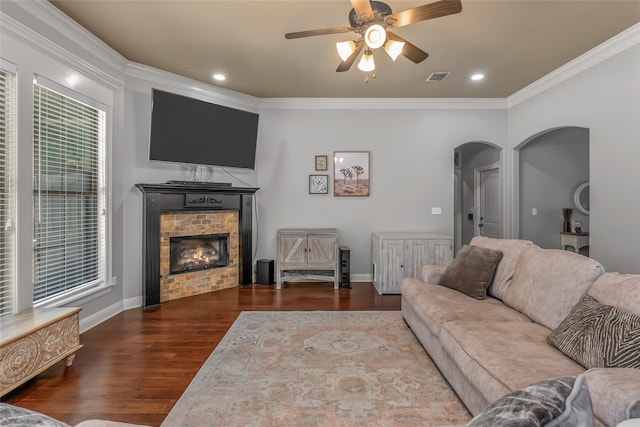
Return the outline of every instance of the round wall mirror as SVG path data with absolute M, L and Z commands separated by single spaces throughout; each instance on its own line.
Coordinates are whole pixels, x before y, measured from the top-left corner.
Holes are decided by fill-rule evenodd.
M 582 182 L 577 188 L 574 194 L 574 203 L 578 211 L 586 215 L 589 215 L 589 182 Z

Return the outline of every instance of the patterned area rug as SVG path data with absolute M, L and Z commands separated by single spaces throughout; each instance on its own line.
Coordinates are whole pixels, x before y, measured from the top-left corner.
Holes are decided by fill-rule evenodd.
M 165 420 L 162 426 L 416 426 L 464 425 L 471 417 L 442 377 L 429 357 L 403 320 L 399 311 L 337 312 L 315 312 L 242 312 Z

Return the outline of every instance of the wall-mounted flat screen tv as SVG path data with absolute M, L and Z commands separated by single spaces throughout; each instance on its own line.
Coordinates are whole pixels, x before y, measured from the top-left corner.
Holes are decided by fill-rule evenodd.
M 257 114 L 158 90 L 153 88 L 151 123 L 149 146 L 149 160 L 250 169 L 255 169 L 255 160 L 259 115 Z

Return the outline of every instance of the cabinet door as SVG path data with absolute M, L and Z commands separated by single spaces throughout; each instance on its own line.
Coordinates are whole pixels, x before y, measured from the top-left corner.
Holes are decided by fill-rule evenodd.
M 422 266 L 432 263 L 430 253 L 430 241 L 421 239 L 422 240 L 407 239 L 405 247 L 405 277 L 413 277 L 417 278 L 420 277 Z
M 400 284 L 404 276 L 405 260 L 404 241 L 399 239 L 386 239 L 382 241 L 381 258 L 381 270 L 380 278 L 382 293 L 400 293 Z
M 336 235 L 332 234 L 308 234 L 308 251 L 307 255 L 308 265 L 316 267 L 326 266 L 332 268 L 336 259 Z
M 436 239 L 430 240 L 429 257 L 429 264 L 438 265 L 448 265 L 452 262 L 453 258 L 453 241 L 449 239 Z
M 280 237 L 280 242 L 278 258 L 280 261 L 282 266 L 286 267 L 295 266 L 306 266 L 307 262 L 307 251 L 306 244 L 307 240 L 306 235 L 286 234 L 282 234 Z

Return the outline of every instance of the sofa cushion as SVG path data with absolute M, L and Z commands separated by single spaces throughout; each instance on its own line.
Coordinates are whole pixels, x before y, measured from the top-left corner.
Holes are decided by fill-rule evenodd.
M 584 372 L 592 399 L 593 410 L 595 418 L 608 426 L 615 426 L 624 420 L 631 418 L 640 418 L 640 375 L 640 369 L 626 368 L 595 368 Z
M 488 294 L 497 298 L 502 299 L 511 283 L 516 263 L 521 253 L 527 248 L 538 248 L 534 243 L 528 240 L 512 239 L 499 239 L 480 236 L 476 236 L 471 240 L 470 245 L 503 251 L 503 256 L 497 267 L 493 280 L 488 289 Z
M 587 293 L 603 304 L 612 306 L 630 313 L 640 316 L 640 274 L 605 273 L 597 279 Z
M 550 330 L 542 325 L 531 322 L 490 322 L 454 321 L 443 324 L 440 334 L 440 342 L 449 355 L 460 369 L 463 375 L 474 385 L 487 401 L 493 401 L 510 392 L 545 379 L 569 375 L 578 375 L 584 372 L 584 368 L 546 342 Z
M 502 251 L 474 246 L 464 245 L 458 252 L 455 258 L 449 266 L 444 271 L 440 279 L 440 284 L 464 293 L 467 295 L 476 299 L 484 299 L 486 296 L 486 290 L 493 277 L 496 268 L 502 257 Z
M 533 248 L 523 251 L 516 265 L 513 277 L 512 283 L 505 294 L 503 300 L 506 304 L 526 314 L 530 319 L 551 329 L 555 329 L 588 290 L 598 277 L 603 274 L 603 267 L 597 261 L 572 252 L 562 250 Z
M 590 394 L 584 376 L 567 376 L 545 380 L 510 393 L 499 399 L 490 405 L 480 414 L 473 418 L 467 427 L 491 427 L 534 426 L 590 427 L 594 425 Z
M 619 309 L 612 306 L 602 304 L 590 295 L 586 293 L 569 314 L 551 334 L 548 339 L 549 343 L 556 347 L 565 354 L 588 369 L 597 367 L 640 368 L 640 316 Z
M 488 321 L 531 322 L 528 318 L 521 313 L 507 306 L 497 299 L 490 297 L 483 300 L 477 300 L 459 292 L 443 286 L 426 284 L 418 279 L 403 279 L 401 286 L 403 298 L 423 320 L 434 335 L 439 335 L 442 324 L 453 320 Z

